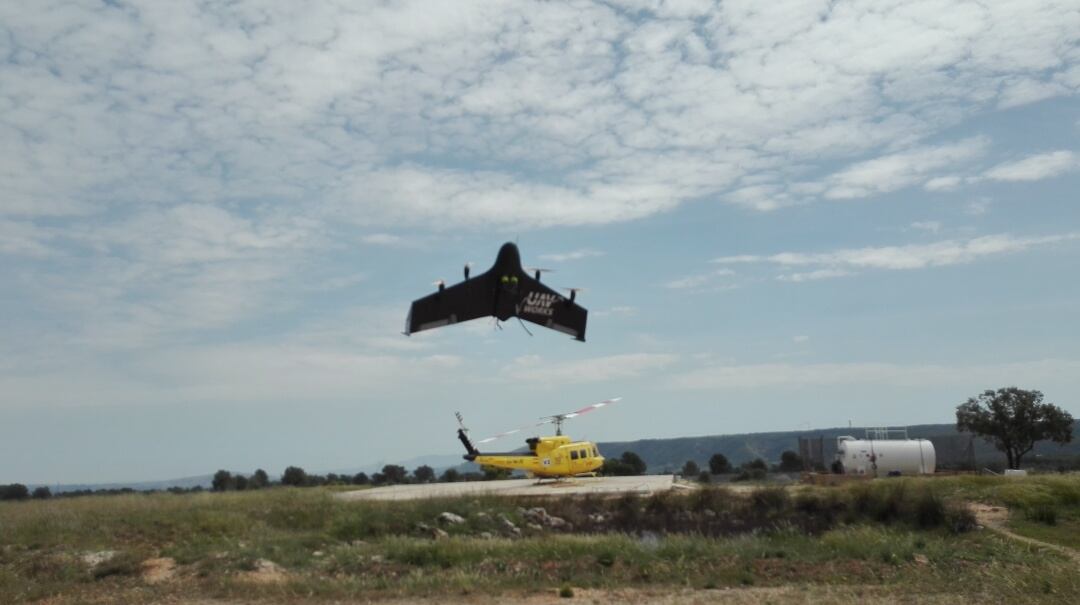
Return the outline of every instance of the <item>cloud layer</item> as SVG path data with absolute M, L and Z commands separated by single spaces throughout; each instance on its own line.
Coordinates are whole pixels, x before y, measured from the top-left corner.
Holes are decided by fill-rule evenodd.
M 819 253 L 785 252 L 769 255 L 742 255 L 716 258 L 711 262 L 722 265 L 764 263 L 786 268 L 812 266 L 822 267 L 811 271 L 779 275 L 778 280 L 796 282 L 846 276 L 857 270 L 909 270 L 969 263 L 987 257 L 1020 252 L 1039 247 L 1080 239 L 1080 232 L 1032 237 L 1019 237 L 1008 234 L 989 235 L 963 240 L 946 240 L 928 244 L 915 244 L 845 249 Z

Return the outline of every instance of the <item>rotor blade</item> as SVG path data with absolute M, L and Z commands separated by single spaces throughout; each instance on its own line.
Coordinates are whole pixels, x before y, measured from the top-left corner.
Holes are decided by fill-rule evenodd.
M 563 415 L 564 418 L 573 418 L 589 412 L 615 403 L 621 400 L 621 396 L 617 398 L 609 399 L 585 407 L 570 413 Z
M 548 423 L 547 421 L 544 422 L 536 423 L 520 427 L 491 436 L 476 442 L 478 444 L 488 443 L 516 433 Z

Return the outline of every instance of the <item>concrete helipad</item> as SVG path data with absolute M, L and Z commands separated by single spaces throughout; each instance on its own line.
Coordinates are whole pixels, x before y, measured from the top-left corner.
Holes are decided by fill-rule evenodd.
M 673 475 L 647 475 L 624 477 L 588 477 L 556 482 L 548 481 L 538 484 L 535 479 L 441 483 L 390 486 L 339 493 L 337 497 L 344 500 L 373 500 L 386 501 L 434 498 L 448 498 L 479 495 L 514 496 L 545 496 L 636 493 L 645 495 L 672 489 L 676 486 Z

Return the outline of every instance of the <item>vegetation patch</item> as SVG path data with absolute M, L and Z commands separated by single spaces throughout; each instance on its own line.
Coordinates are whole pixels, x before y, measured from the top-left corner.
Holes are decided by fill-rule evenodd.
M 19 603 L 51 598 L 69 602 L 106 601 L 115 602 L 202 598 L 286 601 L 384 598 L 443 598 L 447 595 L 545 593 L 571 586 L 576 598 L 613 590 L 692 590 L 749 587 L 756 589 L 816 585 L 867 587 L 901 591 L 911 587 L 953 595 L 976 595 L 990 591 L 999 599 L 1053 602 L 1080 590 L 1080 582 L 1063 556 L 1004 541 L 987 532 L 967 532 L 974 524 L 962 503 L 965 497 L 987 501 L 1018 497 L 1015 491 L 1025 486 L 1055 507 L 1057 526 L 1014 514 L 1018 532 L 1062 531 L 1080 536 L 1069 478 L 984 479 L 962 477 L 946 479 L 891 479 L 834 487 L 803 486 L 740 491 L 717 486 L 645 497 L 533 499 L 468 498 L 403 502 L 345 502 L 323 488 L 192 494 L 127 495 L 0 503 L 0 602 Z M 147 570 L 165 569 L 168 580 L 151 582 Z

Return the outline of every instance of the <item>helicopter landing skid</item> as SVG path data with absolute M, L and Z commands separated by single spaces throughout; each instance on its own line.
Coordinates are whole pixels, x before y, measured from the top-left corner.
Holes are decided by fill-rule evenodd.
M 553 486 L 577 484 L 576 479 L 584 477 L 597 477 L 599 473 L 591 472 L 571 476 L 551 477 L 538 477 L 534 485 L 541 485 L 548 484 Z

